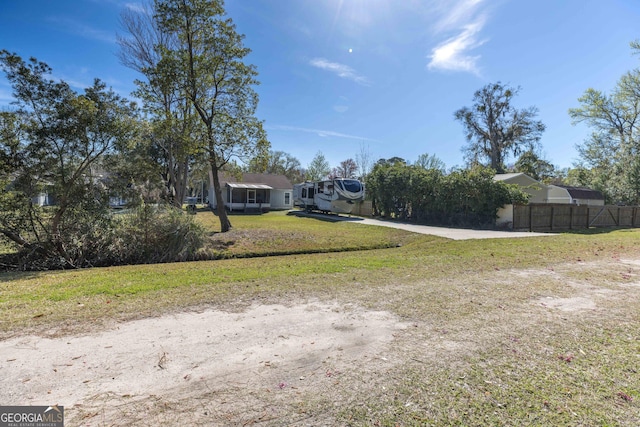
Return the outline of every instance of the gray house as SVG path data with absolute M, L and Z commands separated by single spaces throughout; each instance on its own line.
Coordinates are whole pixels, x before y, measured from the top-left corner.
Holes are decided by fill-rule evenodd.
M 267 174 L 245 173 L 239 178 L 224 174 L 219 175 L 224 206 L 231 212 L 236 211 L 253 211 L 285 210 L 293 208 L 293 200 L 292 196 L 293 186 L 287 177 L 283 175 Z M 209 190 L 209 204 L 213 209 L 218 208 L 213 186 L 213 174 L 209 172 L 210 185 Z

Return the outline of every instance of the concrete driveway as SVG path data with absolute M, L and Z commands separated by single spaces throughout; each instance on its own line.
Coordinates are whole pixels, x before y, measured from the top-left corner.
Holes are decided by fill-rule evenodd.
M 416 233 L 432 235 L 457 240 L 482 239 L 505 238 L 519 238 L 528 237 L 551 236 L 558 235 L 553 233 L 526 232 L 487 230 L 480 230 L 456 228 L 440 227 L 403 223 L 392 221 L 367 218 L 345 216 L 332 214 L 328 215 L 316 213 L 308 213 L 301 211 L 290 211 L 291 214 L 301 216 L 316 218 L 323 220 L 336 221 L 348 221 L 357 224 L 381 226 L 405 230 Z

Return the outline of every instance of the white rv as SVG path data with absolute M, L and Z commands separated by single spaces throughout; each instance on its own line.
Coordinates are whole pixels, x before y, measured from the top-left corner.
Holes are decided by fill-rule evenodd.
M 341 213 L 351 213 L 355 202 L 359 202 L 364 200 L 364 187 L 362 183 L 355 179 L 335 178 L 337 179 L 297 184 L 293 185 L 294 205 L 309 211 L 316 210 L 324 212 Z

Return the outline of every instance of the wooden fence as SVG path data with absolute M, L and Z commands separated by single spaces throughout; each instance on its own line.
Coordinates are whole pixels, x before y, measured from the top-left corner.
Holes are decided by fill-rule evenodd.
M 543 231 L 557 231 L 595 227 L 640 227 L 640 208 L 632 206 L 580 206 L 568 204 L 530 204 L 526 205 L 513 205 L 513 230 Z
M 359 202 L 355 204 L 353 209 L 351 213 L 355 215 L 362 216 L 369 216 L 369 217 L 373 215 L 372 202 L 368 200 L 364 200 L 366 201 Z

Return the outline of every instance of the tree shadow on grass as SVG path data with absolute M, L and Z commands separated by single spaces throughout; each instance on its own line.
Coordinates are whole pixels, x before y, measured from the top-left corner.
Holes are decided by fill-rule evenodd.
M 344 214 L 327 213 L 327 214 L 316 212 L 309 212 L 292 210 L 287 213 L 287 215 L 308 218 L 316 219 L 322 221 L 334 223 L 338 222 L 351 221 L 362 221 L 363 218 L 352 216 L 344 216 Z

